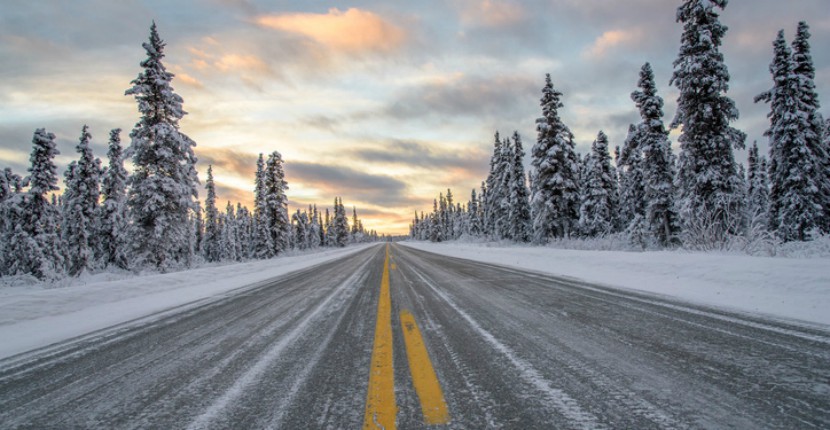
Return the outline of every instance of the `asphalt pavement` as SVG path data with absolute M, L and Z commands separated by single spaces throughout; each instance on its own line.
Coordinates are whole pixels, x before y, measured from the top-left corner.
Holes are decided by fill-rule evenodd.
M 293 429 L 422 428 L 485 429 L 681 429 L 686 428 L 793 429 L 830 428 L 830 332 L 824 329 L 688 304 L 661 297 L 602 287 L 568 279 L 431 254 L 394 244 L 374 246 L 342 258 L 214 298 L 197 307 L 122 325 L 42 350 L 0 361 L 0 429 L 242 429 L 275 428 Z

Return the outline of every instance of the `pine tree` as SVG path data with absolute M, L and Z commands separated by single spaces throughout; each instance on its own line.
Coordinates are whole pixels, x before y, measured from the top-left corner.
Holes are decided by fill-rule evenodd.
M 194 212 L 192 223 L 193 223 L 194 245 L 194 249 L 197 254 L 201 256 L 205 255 L 203 247 L 204 243 L 205 225 L 203 215 L 203 209 L 200 201 L 196 200 L 196 204 L 197 208 Z
M 478 237 L 482 235 L 482 228 L 480 214 L 479 200 L 476 194 L 476 190 L 472 188 L 471 193 L 471 199 L 468 205 L 469 223 L 469 229 L 468 233 L 473 237 Z
M 645 240 L 647 236 L 645 186 L 643 160 L 643 131 L 633 124 L 629 126 L 629 131 L 617 161 L 620 178 L 619 188 L 620 192 L 620 212 L 622 219 L 622 224 L 625 231 L 634 232 L 628 237 L 635 238 L 634 242 L 645 247 Z
M 821 162 L 808 146 L 810 124 L 808 115 L 801 110 L 800 95 L 800 77 L 794 71 L 796 64 L 786 43 L 782 29 L 773 44 L 774 48 L 774 57 L 770 67 L 773 78 L 773 88 L 756 97 L 755 101 L 764 101 L 770 104 L 770 127 L 764 134 L 769 137 L 771 163 L 770 178 L 771 184 L 769 214 L 769 226 L 783 241 L 807 240 L 812 232 L 821 227 L 822 203 L 817 171 Z
M 815 177 L 814 182 L 818 189 L 819 204 L 823 207 L 818 216 L 816 228 L 825 233 L 830 233 L 830 146 L 823 142 L 823 137 L 825 124 L 820 111 L 820 105 L 815 83 L 815 69 L 812 58 L 809 41 L 810 36 L 809 27 L 806 22 L 802 21 L 798 24 L 796 35 L 792 43 L 792 54 L 793 68 L 792 72 L 796 77 L 797 95 L 801 126 L 800 130 L 803 134 L 806 146 L 812 155 Z
M 10 274 L 30 274 L 42 280 L 59 279 L 64 273 L 64 261 L 61 242 L 58 233 L 59 213 L 57 207 L 47 199 L 47 193 L 58 190 L 56 167 L 53 159 L 59 154 L 54 141 L 55 135 L 41 128 L 36 130 L 33 137 L 33 148 L 30 158 L 29 176 L 24 181 L 29 187 L 27 193 L 14 196 L 9 205 L 10 211 L 7 215 L 11 218 L 13 225 L 7 258 L 14 261 L 8 268 Z
M 236 213 L 238 230 L 239 254 L 239 260 L 247 260 L 253 258 L 253 252 L 254 248 L 253 243 L 253 224 L 251 214 L 247 207 L 241 205 L 241 203 L 237 203 Z
M 255 187 L 254 192 L 255 196 L 254 205 L 254 217 L 253 222 L 254 234 L 254 258 L 261 259 L 269 258 L 274 256 L 271 252 L 273 248 L 272 239 L 269 230 L 270 223 L 268 217 L 268 211 L 266 205 L 265 174 L 265 161 L 261 152 L 257 161 L 257 167 L 255 179 Z
M 115 265 L 117 267 L 124 269 L 128 268 L 128 238 L 126 234 L 128 218 L 127 209 L 126 186 L 128 175 L 123 163 L 123 151 L 120 138 L 121 129 L 116 128 L 110 131 L 108 146 L 108 166 L 104 171 L 101 183 L 101 192 L 102 202 L 99 208 L 98 221 L 99 246 L 98 257 L 103 266 Z
M 205 182 L 206 195 L 205 206 L 205 231 L 202 246 L 203 256 L 207 262 L 212 262 L 219 261 L 222 257 L 220 246 L 221 238 L 221 232 L 219 220 L 219 212 L 216 203 L 216 198 L 215 185 L 212 170 L 212 165 L 209 165 L 207 172 L 207 178 Z
M 22 188 L 22 178 L 7 167 L 2 171 L 0 171 L 0 203 L 4 202 L 14 194 L 16 193 L 20 193 Z
M 484 215 L 483 220 L 484 233 L 491 236 L 495 235 L 495 221 L 497 217 L 497 213 L 501 208 L 494 203 L 499 200 L 499 192 L 494 192 L 498 187 L 498 183 L 500 175 L 499 170 L 501 166 L 500 162 L 503 142 L 498 131 L 495 131 L 494 150 L 490 160 L 490 169 L 485 182 L 482 186 L 490 192 L 482 193 L 482 202 Z
M 348 244 L 349 230 L 348 221 L 346 215 L 345 208 L 342 202 L 342 198 L 335 198 L 335 211 L 332 228 L 334 233 L 333 236 L 333 246 L 344 247 Z
M 196 207 L 198 177 L 195 167 L 197 159 L 193 150 L 195 142 L 179 131 L 178 121 L 187 113 L 182 109 L 183 98 L 176 94 L 170 84 L 174 75 L 168 72 L 162 63 L 164 43 L 160 38 L 154 22 L 150 30 L 149 42 L 142 44 L 148 56 L 141 63 L 142 71 L 124 94 L 135 96 L 142 117 L 130 133 L 131 143 L 127 153 L 132 156 L 134 171 L 128 182 L 130 186 L 128 200 L 132 222 L 131 242 L 138 267 L 149 265 L 164 271 L 179 266 L 189 266 L 192 260 L 191 233 L 189 215 Z
M 675 209 L 674 194 L 675 196 L 671 145 L 663 121 L 663 99 L 657 95 L 653 72 L 649 63 L 645 63 L 641 70 L 638 85 L 640 91 L 635 91 L 630 95 L 639 110 L 642 121 L 638 126 L 643 163 L 642 170 L 644 184 L 645 218 L 647 229 L 659 245 L 666 246 L 677 241 L 679 232 L 679 220 Z
M 562 93 L 554 88 L 548 73 L 541 101 L 542 117 L 536 120 L 538 136 L 537 141 L 532 150 L 532 185 L 531 206 L 533 225 L 534 243 L 546 243 L 549 239 L 568 237 L 573 234 L 578 220 L 579 192 L 577 184 L 578 169 L 572 133 L 559 117 L 558 109 L 564 106 L 560 100 Z
M 238 239 L 238 230 L 235 209 L 229 200 L 226 205 L 226 210 L 222 217 L 223 221 L 221 228 L 220 254 L 222 260 L 236 261 L 240 260 L 240 245 Z
M 769 188 L 767 172 L 766 159 L 759 156 L 759 150 L 756 142 L 749 148 L 748 165 L 748 201 L 747 206 L 752 228 L 758 228 L 766 225 L 768 217 L 769 195 Z
M 530 218 L 529 193 L 526 182 L 525 172 L 523 161 L 525 154 L 518 131 L 514 131 L 512 138 L 513 144 L 512 157 L 510 169 L 510 182 L 508 216 L 508 223 L 510 227 L 509 237 L 518 242 L 529 242 L 531 237 L 530 230 Z
M 608 148 L 608 138 L 601 130 L 592 145 L 592 153 L 586 156 L 586 177 L 584 181 L 583 197 L 580 212 L 580 229 L 583 234 L 590 237 L 601 237 L 611 233 L 613 228 L 612 215 L 614 211 L 612 195 L 616 188 L 615 179 L 611 177 L 610 154 Z
M 673 64 L 675 68 L 670 83 L 679 89 L 677 110 L 672 127 L 683 126 L 679 139 L 681 150 L 678 176 L 680 216 L 688 241 L 695 244 L 721 244 L 729 233 L 738 233 L 741 223 L 741 203 L 738 194 L 740 184 L 732 147 L 743 148 L 746 135 L 728 124 L 738 118 L 738 111 L 733 101 L 723 94 L 728 91 L 729 74 L 719 47 L 728 28 L 720 23 L 715 8 L 724 9 L 728 0 L 684 0 L 677 12 L 677 21 L 683 24 L 680 52 Z
M 273 256 L 278 255 L 289 248 L 290 242 L 291 226 L 288 211 L 288 203 L 286 192 L 289 188 L 284 173 L 282 155 L 275 150 L 269 156 L 266 163 L 264 186 L 266 216 L 270 238 L 271 250 L 269 254 Z
M 98 225 L 95 221 L 98 210 L 98 203 L 100 195 L 100 177 L 101 173 L 100 160 L 94 158 L 89 145 L 91 138 L 88 128 L 85 124 L 76 151 L 81 155 L 77 162 L 73 161 L 66 173 L 66 188 L 63 199 L 62 239 L 67 253 L 66 260 L 68 273 L 72 276 L 76 276 L 86 271 L 93 269 L 95 265 L 94 250 L 98 247 L 96 242 Z

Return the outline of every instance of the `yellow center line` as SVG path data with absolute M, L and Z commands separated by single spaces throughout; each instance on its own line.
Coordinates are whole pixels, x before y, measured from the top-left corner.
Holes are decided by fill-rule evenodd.
M 446 424 L 450 419 L 441 388 L 414 316 L 408 310 L 403 310 L 400 315 L 407 355 L 414 386 L 419 399 L 426 424 L 431 425 Z
M 394 390 L 393 352 L 393 341 L 391 319 L 391 304 L 389 274 L 389 245 L 387 244 L 379 298 L 374 344 L 370 368 L 370 374 L 363 429 L 383 429 L 392 430 L 396 428 L 396 417 L 397 409 Z

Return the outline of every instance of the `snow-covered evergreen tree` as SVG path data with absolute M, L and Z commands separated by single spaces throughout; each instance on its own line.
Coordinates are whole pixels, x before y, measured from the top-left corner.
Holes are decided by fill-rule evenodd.
M 771 183 L 769 215 L 769 228 L 785 241 L 800 240 L 807 240 L 814 231 L 821 228 L 823 207 L 818 181 L 821 160 L 813 153 L 808 145 L 810 131 L 809 116 L 802 109 L 803 104 L 799 101 L 801 87 L 800 78 L 794 71 L 796 64 L 786 43 L 782 29 L 773 44 L 775 57 L 769 67 L 773 77 L 773 87 L 756 97 L 756 101 L 764 101 L 770 103 L 770 127 L 764 134 L 769 137 L 771 164 L 770 179 Z
M 514 240 L 520 242 L 529 242 L 531 238 L 531 221 L 529 201 L 529 192 L 527 186 L 524 166 L 523 161 L 525 154 L 520 135 L 515 130 L 512 137 L 513 147 L 511 152 L 512 158 L 510 165 L 510 188 L 508 194 L 509 205 L 508 210 L 509 237 Z
M 93 269 L 95 265 L 94 250 L 98 247 L 96 242 L 98 226 L 96 219 L 100 194 L 100 179 L 101 171 L 100 160 L 94 158 L 90 146 L 91 135 L 87 125 L 82 128 L 81 138 L 75 150 L 81 155 L 77 162 L 73 161 L 66 172 L 65 179 L 66 188 L 63 197 L 63 214 L 61 227 L 62 239 L 66 253 L 66 261 L 68 274 L 75 277 L 86 271 Z
M 554 89 L 549 73 L 541 97 L 542 117 L 536 120 L 538 133 L 537 142 L 532 149 L 532 184 L 531 207 L 533 226 L 533 240 L 537 243 L 546 243 L 549 239 L 567 237 L 574 233 L 578 221 L 579 199 L 577 184 L 578 169 L 572 133 L 559 117 L 558 109 L 564 106 L 560 99 L 563 93 Z
M 653 72 L 649 63 L 645 63 L 641 69 L 638 85 L 640 90 L 632 92 L 631 97 L 638 107 L 642 121 L 638 126 L 639 142 L 642 155 L 642 169 L 645 206 L 645 219 L 648 231 L 659 245 L 666 246 L 677 241 L 680 227 L 674 199 L 675 195 L 671 145 L 663 121 L 663 100 L 657 93 Z
M 617 160 L 619 177 L 620 211 L 622 221 L 623 230 L 634 234 L 629 236 L 636 243 L 645 247 L 647 238 L 646 207 L 642 143 L 643 139 L 642 130 L 631 124 L 625 142 Z M 635 228 L 631 228 L 635 224 Z
M 815 175 L 814 183 L 818 188 L 819 203 L 822 207 L 822 211 L 818 215 L 817 228 L 826 233 L 830 233 L 830 146 L 823 142 L 824 126 L 824 120 L 820 112 L 820 105 L 815 83 L 815 69 L 812 58 L 809 41 L 810 36 L 809 27 L 806 22 L 802 21 L 798 24 L 796 35 L 792 43 L 792 54 L 793 68 L 792 72 L 796 77 L 798 108 L 803 136 L 806 146 L 812 155 Z
M 343 247 L 348 244 L 349 232 L 349 227 L 344 205 L 342 202 L 342 198 L 336 198 L 335 201 L 334 216 L 332 221 L 333 239 L 333 246 L 339 247 Z
M 265 161 L 262 153 L 260 153 L 257 162 L 257 166 L 255 178 L 253 228 L 254 229 L 253 236 L 254 258 L 263 259 L 273 257 L 271 251 L 273 248 L 271 235 L 269 233 L 269 228 L 268 211 L 266 205 L 265 174 Z
M 110 131 L 108 146 L 108 167 L 104 170 L 101 185 L 101 193 L 102 201 L 99 208 L 98 221 L 99 226 L 98 233 L 99 239 L 98 258 L 103 266 L 115 265 L 117 267 L 124 269 L 128 268 L 128 238 L 127 233 L 128 223 L 126 186 L 128 174 L 124 166 L 123 150 L 121 144 L 120 135 L 121 129 L 116 128 Z
M 253 222 L 251 214 L 248 208 L 237 202 L 236 212 L 239 248 L 239 256 L 240 260 L 247 260 L 253 258 Z
M 756 228 L 761 227 L 761 224 L 766 225 L 768 218 L 769 194 L 769 187 L 766 162 L 765 157 L 760 157 L 757 143 L 754 142 L 749 150 L 748 163 L 748 189 L 747 193 L 748 197 L 748 212 L 752 228 Z
M 728 91 L 729 74 L 719 49 L 727 29 L 720 21 L 716 8 L 724 9 L 728 0 L 684 0 L 677 11 L 676 20 L 684 25 L 678 57 L 673 63 L 675 69 L 670 83 L 679 89 L 677 110 L 672 127 L 683 126 L 679 139 L 681 151 L 678 176 L 680 217 L 687 240 L 692 244 L 710 244 L 722 243 L 728 234 L 738 232 L 742 223 L 742 203 L 738 195 L 740 184 L 732 147 L 743 148 L 746 134 L 728 125 L 739 116 L 734 102 L 724 94 Z
M 302 250 L 308 249 L 310 246 L 309 235 L 309 227 L 310 221 L 307 213 L 303 212 L 299 209 L 292 216 L 292 222 L 294 230 L 294 236 L 296 239 L 296 248 Z
M 234 205 L 233 206 L 229 200 L 226 205 L 226 210 L 222 217 L 223 221 L 222 226 L 221 233 L 220 252 L 222 260 L 237 261 L 241 260 L 241 245 L 239 242 L 238 224 Z
M 323 233 L 320 216 L 315 203 L 315 205 L 309 205 L 309 212 L 311 216 L 309 228 L 310 229 L 309 234 L 310 246 L 312 249 L 317 248 L 322 245 L 323 241 Z
M 482 193 L 483 225 L 485 234 L 493 236 L 495 233 L 495 221 L 497 217 L 497 212 L 501 209 L 495 202 L 500 200 L 501 193 L 498 190 L 498 183 L 500 176 L 502 147 L 503 143 L 501 139 L 498 131 L 495 131 L 494 148 L 490 161 L 490 170 L 483 186 L 488 192 Z
M 221 248 L 221 232 L 219 220 L 219 212 L 216 203 L 216 199 L 215 184 L 212 172 L 212 165 L 208 165 L 207 176 L 205 183 L 206 196 L 204 209 L 205 215 L 204 221 L 205 227 L 205 232 L 202 241 L 202 254 L 206 261 L 211 262 L 219 261 L 222 257 Z
M 57 279 L 64 275 L 64 261 L 61 241 L 58 233 L 59 215 L 58 207 L 47 199 L 47 194 L 58 190 L 56 166 L 54 162 L 55 156 L 59 154 L 54 141 L 55 135 L 41 128 L 35 131 L 33 137 L 33 148 L 30 159 L 29 175 L 22 181 L 29 186 L 28 192 L 14 195 L 7 202 L 6 220 L 12 223 L 11 232 L 5 256 L 8 274 L 30 274 L 40 279 Z
M 197 160 L 193 150 L 195 142 L 179 131 L 179 121 L 186 113 L 182 108 L 183 101 L 170 85 L 174 75 L 166 70 L 162 62 L 165 44 L 159 36 L 154 22 L 150 30 L 149 42 L 142 44 L 148 56 L 141 63 L 142 71 L 124 94 L 135 96 L 142 117 L 130 133 L 131 143 L 127 153 L 132 156 L 134 171 L 128 182 L 130 186 L 128 200 L 132 222 L 131 242 L 136 266 L 153 266 L 163 271 L 180 266 L 190 266 L 192 257 L 192 246 L 190 222 L 190 214 L 196 207 L 198 177 L 195 167 Z
M 582 204 L 580 208 L 580 230 L 582 234 L 591 237 L 601 237 L 611 233 L 613 229 L 612 217 L 615 210 L 613 196 L 616 191 L 616 179 L 612 177 L 608 139 L 604 132 L 600 131 L 592 146 L 592 152 L 586 156 L 586 163 Z
M 290 243 L 291 227 L 288 211 L 288 200 L 286 194 L 288 186 L 284 173 L 282 155 L 275 150 L 269 156 L 266 162 L 264 183 L 265 209 L 271 248 L 269 255 L 274 256 L 278 255 L 289 248 Z
M 203 245 L 205 229 L 205 225 L 203 215 L 203 209 L 200 201 L 196 200 L 196 209 L 192 217 L 192 226 L 194 238 L 194 251 L 200 256 L 204 255 Z
M 479 200 L 476 194 L 476 189 L 471 189 L 471 198 L 468 205 L 469 227 L 468 234 L 473 237 L 480 237 L 483 233 L 480 207 Z

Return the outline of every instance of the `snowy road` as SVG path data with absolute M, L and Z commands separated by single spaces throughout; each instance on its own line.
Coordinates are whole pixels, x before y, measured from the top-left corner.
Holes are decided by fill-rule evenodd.
M 0 360 L 0 428 L 287 428 L 356 428 L 381 421 L 390 412 L 399 428 L 422 428 L 430 421 L 440 428 L 639 428 L 830 428 L 830 333 L 631 293 L 446 257 L 393 245 L 388 255 L 382 245 L 337 259 L 148 323 L 130 324 L 51 349 L 46 354 Z

